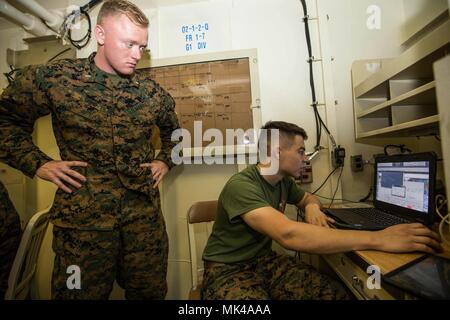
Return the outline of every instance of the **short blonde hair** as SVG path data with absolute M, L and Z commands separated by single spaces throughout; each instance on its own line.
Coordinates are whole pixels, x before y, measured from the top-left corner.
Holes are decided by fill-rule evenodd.
M 143 27 L 148 27 L 149 23 L 148 19 L 142 11 L 134 4 L 128 1 L 124 0 L 107 0 L 102 6 L 99 12 L 97 19 L 97 23 L 102 24 L 104 18 L 108 16 L 121 14 L 125 14 L 128 18 L 136 24 Z

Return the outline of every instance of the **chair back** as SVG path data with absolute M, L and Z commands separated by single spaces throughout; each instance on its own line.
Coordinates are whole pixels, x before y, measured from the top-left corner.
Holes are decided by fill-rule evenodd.
M 193 299 L 199 299 L 200 295 L 201 278 L 203 273 L 203 263 L 197 260 L 200 258 L 196 251 L 202 252 L 206 243 L 205 241 L 199 248 L 198 243 L 201 242 L 196 239 L 196 231 L 195 226 L 200 224 L 204 225 L 204 230 L 206 233 L 206 241 L 212 230 L 212 226 L 215 219 L 217 208 L 217 199 L 212 201 L 203 201 L 194 203 L 189 209 L 187 214 L 189 246 L 191 263 L 191 270 L 192 288 L 188 298 Z
M 29 298 L 30 284 L 36 272 L 37 261 L 42 242 L 48 226 L 50 207 L 35 214 L 28 223 L 23 234 L 13 265 L 11 269 L 8 281 L 8 288 L 5 295 L 5 300 L 23 300 Z

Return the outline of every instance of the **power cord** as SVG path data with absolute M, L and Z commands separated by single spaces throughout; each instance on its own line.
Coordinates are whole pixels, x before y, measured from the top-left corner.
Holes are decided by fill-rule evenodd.
M 441 210 L 445 210 L 444 209 L 448 202 L 444 195 L 437 195 L 435 198 L 436 207 L 436 211 L 437 215 L 441 218 L 441 220 L 439 224 L 439 233 L 441 237 L 442 240 L 449 245 L 450 245 L 450 239 L 445 238 L 444 227 L 445 225 L 450 226 L 450 213 L 447 213 L 447 215 L 442 214 Z
M 368 194 L 366 196 L 359 200 L 359 202 L 366 202 L 371 196 L 373 191 L 373 187 L 370 187 Z
M 314 195 L 323 187 L 332 175 L 332 174 L 336 172 L 336 170 L 340 167 L 337 167 L 331 172 L 330 173 L 320 186 L 312 193 Z
M 335 197 L 339 188 L 339 184 L 341 179 L 344 168 L 342 165 L 341 169 L 337 182 L 336 188 L 332 198 L 332 200 L 329 206 L 330 209 L 333 204 L 335 199 Z

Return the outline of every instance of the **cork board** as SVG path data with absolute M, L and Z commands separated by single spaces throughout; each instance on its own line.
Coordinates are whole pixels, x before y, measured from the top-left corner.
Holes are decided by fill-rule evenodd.
M 252 100 L 249 58 L 239 58 L 166 66 L 148 68 L 149 75 L 167 91 L 171 94 L 176 103 L 176 111 L 181 127 L 189 131 L 191 138 L 191 146 L 194 146 L 194 121 L 201 121 L 203 134 L 207 129 L 214 128 L 220 130 L 224 136 L 223 145 L 236 144 L 236 141 L 226 141 L 226 129 L 240 129 L 247 130 L 253 128 L 252 109 L 251 110 Z M 210 145 L 211 141 L 203 141 L 203 146 Z

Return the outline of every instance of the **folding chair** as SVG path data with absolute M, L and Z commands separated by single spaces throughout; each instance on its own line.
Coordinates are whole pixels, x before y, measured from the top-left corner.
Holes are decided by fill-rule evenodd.
M 37 213 L 31 218 L 26 227 L 21 240 L 8 280 L 8 288 L 5 295 L 5 300 L 23 300 L 29 298 L 30 288 L 30 284 L 36 272 L 37 261 L 42 242 L 48 226 L 50 207 Z
M 212 230 L 212 226 L 215 219 L 217 207 L 217 200 L 212 201 L 195 202 L 189 209 L 187 215 L 189 244 L 191 264 L 191 270 L 192 286 L 189 295 L 189 300 L 199 300 L 202 282 L 202 277 L 204 268 L 201 259 L 201 254 L 197 255 L 197 250 L 202 252 L 206 244 L 205 240 L 201 247 L 201 251 L 197 246 L 197 241 L 196 237 L 195 226 L 200 224 L 204 225 L 206 233 L 206 241 Z M 200 256 L 200 261 L 197 260 Z

